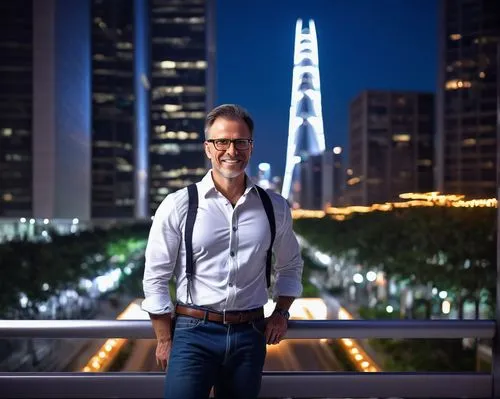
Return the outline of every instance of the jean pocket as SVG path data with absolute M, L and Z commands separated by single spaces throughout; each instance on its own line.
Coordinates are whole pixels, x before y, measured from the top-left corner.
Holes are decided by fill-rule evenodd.
M 267 323 L 267 320 L 265 319 L 260 319 L 262 320 L 258 320 L 251 323 L 254 331 L 265 337 L 265 331 Z
M 187 316 L 178 316 L 176 317 L 175 326 L 175 330 L 188 330 L 193 329 L 202 323 L 204 321 L 201 319 L 194 318 Z

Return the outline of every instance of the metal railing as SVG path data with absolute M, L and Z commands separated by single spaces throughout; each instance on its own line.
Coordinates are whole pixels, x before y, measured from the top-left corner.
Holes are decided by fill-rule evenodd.
M 264 372 L 260 397 L 292 397 L 296 398 L 319 397 L 345 397 L 458 398 L 484 398 L 497 397 L 495 383 L 497 370 L 495 366 L 497 354 L 493 353 L 494 366 L 492 373 L 460 372 L 419 373 L 407 372 L 358 373 L 354 372 Z M 15 373 L 2 372 L 0 376 L 0 397 L 19 398 L 64 398 L 71 397 L 158 398 L 163 396 L 164 373 L 126 373 L 122 372 L 92 373 Z M 492 320 L 375 321 L 353 320 L 313 320 L 309 321 L 290 321 L 287 339 L 351 338 L 484 338 L 491 339 L 496 338 L 496 322 Z M 39 320 L 0 320 L 0 338 L 111 338 L 154 339 L 154 333 L 149 321 L 119 320 L 61 320 L 57 321 Z

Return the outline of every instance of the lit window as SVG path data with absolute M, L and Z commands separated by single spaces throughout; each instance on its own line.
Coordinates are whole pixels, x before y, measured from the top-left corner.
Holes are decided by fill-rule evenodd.
M 454 80 L 447 81 L 445 85 L 446 90 L 455 90 L 465 88 L 470 88 L 473 84 L 469 81 L 460 80 L 456 79 L 452 79 Z
M 358 177 L 354 177 L 352 178 L 348 180 L 347 179 L 347 184 L 352 186 L 353 185 L 359 184 L 358 183 L 362 180 Z
M 396 134 L 392 136 L 393 141 L 398 142 L 407 142 L 411 141 L 411 137 L 410 135 L 406 133 L 401 133 L 403 134 Z
M 486 75 L 485 72 L 481 71 L 479 74 L 480 79 L 481 78 L 485 78 Z
M 11 128 L 6 128 L 2 129 L 2 135 L 6 137 L 12 136 L 12 135 L 13 132 Z
M 420 166 L 432 166 L 432 161 L 429 159 L 421 159 L 417 161 L 417 165 Z
M 129 42 L 118 42 L 117 44 L 116 42 L 116 47 L 119 49 L 133 49 L 133 44 Z
M 174 111 L 178 111 L 182 109 L 182 107 L 181 105 L 173 104 L 164 104 L 163 107 L 164 110 L 169 112 Z
M 462 35 L 457 33 L 455 34 L 451 34 L 449 37 L 451 40 L 456 41 L 461 39 L 462 37 Z
M 465 139 L 462 141 L 462 145 L 465 146 L 472 146 L 476 145 L 476 139 L 474 138 L 467 138 L 469 139 Z
M 6 193 L 3 195 L 3 199 L 5 202 L 9 202 L 13 200 L 13 195 L 10 193 Z

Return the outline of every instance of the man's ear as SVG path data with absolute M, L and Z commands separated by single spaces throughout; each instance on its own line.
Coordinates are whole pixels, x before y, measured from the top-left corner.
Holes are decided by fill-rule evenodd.
M 211 159 L 211 155 L 208 147 L 208 143 L 206 141 L 204 144 L 205 153 L 208 159 Z

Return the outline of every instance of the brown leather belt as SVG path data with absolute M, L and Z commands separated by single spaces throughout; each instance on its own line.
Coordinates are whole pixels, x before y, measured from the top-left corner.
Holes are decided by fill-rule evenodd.
M 176 315 L 180 315 L 187 316 L 199 319 L 204 319 L 225 324 L 238 324 L 249 323 L 264 318 L 264 312 L 262 307 L 247 311 L 227 311 L 219 312 L 177 304 L 175 311 Z

